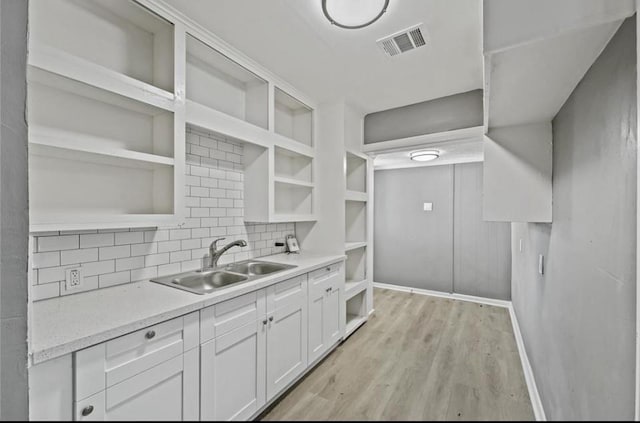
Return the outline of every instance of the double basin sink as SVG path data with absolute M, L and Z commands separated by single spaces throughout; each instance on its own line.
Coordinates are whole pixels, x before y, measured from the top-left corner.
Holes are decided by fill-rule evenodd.
M 205 294 L 235 284 L 253 281 L 270 275 L 279 272 L 297 267 L 296 266 L 256 260 L 248 260 L 214 268 L 188 272 L 163 277 L 153 278 L 151 281 L 198 294 Z

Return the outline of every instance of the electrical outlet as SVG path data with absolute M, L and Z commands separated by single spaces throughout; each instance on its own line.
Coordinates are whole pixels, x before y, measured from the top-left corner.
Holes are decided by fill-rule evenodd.
M 77 289 L 81 287 L 83 283 L 83 279 L 81 270 L 80 266 L 76 268 L 70 268 L 66 269 L 66 289 L 68 290 Z

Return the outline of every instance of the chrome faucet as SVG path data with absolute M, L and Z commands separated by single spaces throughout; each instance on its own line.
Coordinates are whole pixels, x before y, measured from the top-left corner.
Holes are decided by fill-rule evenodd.
M 217 247 L 218 242 L 227 239 L 223 237 L 215 240 L 211 243 L 209 248 L 210 262 L 210 267 L 213 268 L 217 266 L 217 263 L 220 258 L 226 251 L 235 246 L 246 247 L 248 243 L 244 240 L 237 240 L 230 243 L 219 249 Z

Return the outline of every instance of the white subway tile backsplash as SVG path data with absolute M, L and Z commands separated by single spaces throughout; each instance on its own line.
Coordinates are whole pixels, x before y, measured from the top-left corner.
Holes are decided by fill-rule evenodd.
M 135 244 L 144 242 L 144 232 L 126 232 L 124 233 L 115 233 L 115 245 Z
M 99 260 L 106 260 L 118 258 L 129 257 L 131 254 L 131 245 L 121 245 L 123 246 L 105 247 L 101 247 L 99 250 Z
M 105 233 L 103 234 L 96 234 L 80 235 L 80 248 L 90 248 L 108 246 L 114 246 L 114 233 Z
M 98 248 L 87 248 L 85 249 L 69 250 L 61 251 L 61 265 L 78 264 L 78 263 L 93 262 L 98 260 Z
M 50 267 L 59 266 L 60 264 L 60 251 L 52 251 L 54 252 L 38 253 L 34 253 L 32 258 L 33 262 L 33 267 L 34 269 Z
M 123 271 L 119 272 L 101 275 L 99 277 L 99 287 L 104 288 L 112 286 L 130 282 L 131 278 L 130 271 Z
M 220 264 L 282 252 L 284 248 L 276 248 L 273 242 L 295 232 L 294 223 L 270 224 L 252 224 L 244 222 L 242 145 L 225 139 L 220 136 L 189 128 L 187 132 L 187 154 L 185 202 L 185 222 L 180 227 L 162 228 L 115 229 L 68 232 L 55 232 L 34 234 L 32 297 L 33 301 L 136 281 L 147 280 L 154 277 L 198 269 L 207 261 L 210 243 L 216 238 L 227 237 L 226 243 L 238 239 L 247 239 L 249 246 L 242 248 L 233 248 L 222 256 Z M 85 285 L 80 289 L 67 291 L 65 286 L 66 268 L 77 264 L 81 266 Z
M 39 237 L 36 244 L 38 248 L 38 252 L 59 251 L 64 250 L 79 249 L 79 235 L 65 235 L 63 236 L 53 236 Z

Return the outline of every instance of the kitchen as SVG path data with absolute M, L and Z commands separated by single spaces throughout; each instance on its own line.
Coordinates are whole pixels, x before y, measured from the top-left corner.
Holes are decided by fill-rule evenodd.
M 0 419 L 35 420 L 478 420 L 631 419 L 638 416 L 637 291 L 637 2 L 593 0 L 318 1 L 97 0 L 2 0 L 0 7 L 0 114 L 2 146 L 0 153 Z

